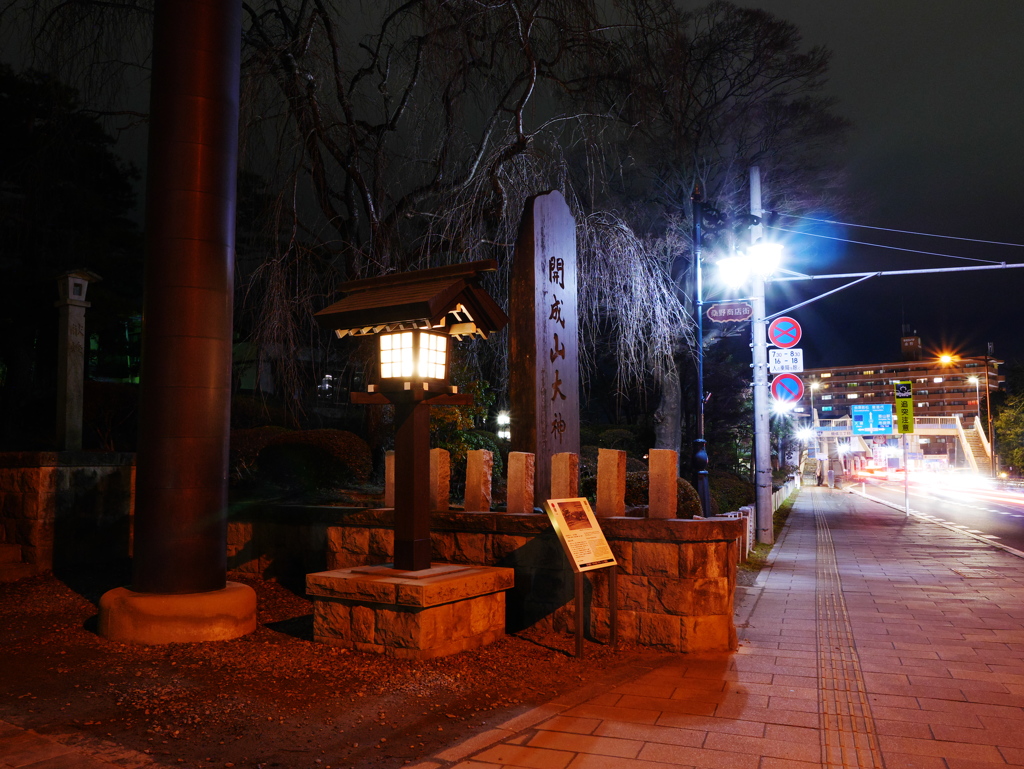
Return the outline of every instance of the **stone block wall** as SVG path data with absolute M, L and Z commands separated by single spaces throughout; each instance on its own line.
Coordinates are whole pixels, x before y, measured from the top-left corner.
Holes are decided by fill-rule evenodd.
M 0 452 L 0 544 L 21 546 L 22 562 L 30 565 L 36 574 L 66 565 L 75 565 L 128 557 L 130 553 L 130 524 L 134 492 L 134 455 L 121 453 L 67 452 Z
M 738 546 L 743 522 L 736 520 L 653 520 L 617 517 L 600 519 L 602 527 L 618 561 L 619 637 L 624 641 L 663 650 L 687 652 L 735 649 L 736 641 L 733 612 Z M 575 626 L 573 605 L 574 575 L 546 516 L 535 514 L 471 513 L 434 513 L 431 532 L 434 561 L 508 567 L 515 569 L 515 586 L 506 594 L 507 630 L 514 632 L 534 625 L 544 630 L 571 631 Z M 392 510 L 369 510 L 349 515 L 326 532 L 328 570 L 388 562 L 391 558 L 389 533 L 394 521 Z M 586 623 L 590 636 L 603 641 L 610 637 L 607 569 L 586 574 Z

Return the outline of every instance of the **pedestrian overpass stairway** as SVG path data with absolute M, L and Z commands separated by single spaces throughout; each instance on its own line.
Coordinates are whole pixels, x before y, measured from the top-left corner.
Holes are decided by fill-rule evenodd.
M 982 441 L 982 437 L 977 429 L 964 427 L 964 434 L 966 441 L 965 450 L 970 452 L 974 458 L 979 474 L 986 476 L 991 475 L 991 468 L 990 459 L 985 449 Z

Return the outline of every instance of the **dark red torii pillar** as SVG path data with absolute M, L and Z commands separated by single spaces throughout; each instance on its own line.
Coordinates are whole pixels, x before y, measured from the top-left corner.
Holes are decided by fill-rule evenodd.
M 115 639 L 151 643 L 236 637 L 255 628 L 255 596 L 249 588 L 226 581 L 226 528 L 240 64 L 241 0 L 156 0 L 155 9 L 146 203 L 146 248 L 142 360 L 132 586 L 107 593 L 101 601 L 100 633 Z

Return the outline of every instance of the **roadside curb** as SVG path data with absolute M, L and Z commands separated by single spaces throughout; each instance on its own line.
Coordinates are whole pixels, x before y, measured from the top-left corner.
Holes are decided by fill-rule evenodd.
M 752 586 L 736 586 L 737 596 L 737 605 L 734 612 L 734 621 L 738 632 L 745 628 L 764 591 L 766 584 L 779 553 L 790 529 L 791 518 L 787 520 L 778 538 L 772 545 L 764 566 L 758 573 Z M 795 494 L 801 493 L 799 488 Z

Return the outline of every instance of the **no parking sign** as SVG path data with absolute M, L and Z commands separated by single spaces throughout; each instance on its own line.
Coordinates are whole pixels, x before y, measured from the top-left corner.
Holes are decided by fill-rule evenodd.
M 804 386 L 802 380 L 794 374 L 790 373 L 786 373 L 776 376 L 772 381 L 770 387 L 772 396 L 779 401 L 787 403 L 794 403 L 798 401 L 803 397 L 804 391 Z
M 802 334 L 802 330 L 800 325 L 795 319 L 786 316 L 782 316 L 773 320 L 770 324 L 767 331 L 768 341 L 780 348 L 790 348 L 795 346 L 800 341 Z

